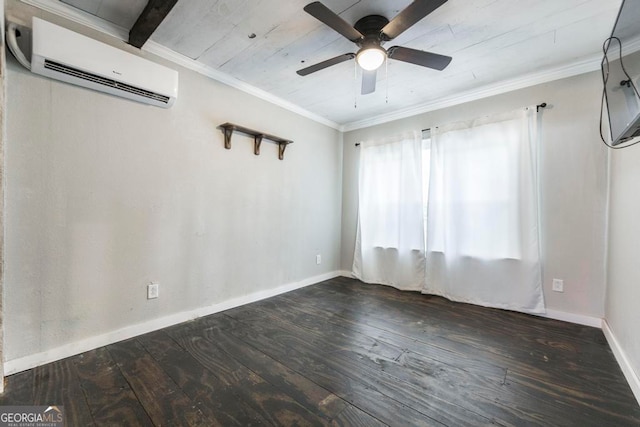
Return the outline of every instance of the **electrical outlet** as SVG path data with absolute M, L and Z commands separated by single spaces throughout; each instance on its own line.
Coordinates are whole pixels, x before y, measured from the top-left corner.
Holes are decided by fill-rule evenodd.
M 563 280 L 559 279 L 553 279 L 552 288 L 553 291 L 558 292 L 564 292 L 564 285 Z
M 316 264 L 319 265 L 321 264 L 321 256 L 322 255 L 318 254 L 316 256 Z
M 159 284 L 157 283 L 152 283 L 147 285 L 147 299 L 154 299 L 159 297 Z

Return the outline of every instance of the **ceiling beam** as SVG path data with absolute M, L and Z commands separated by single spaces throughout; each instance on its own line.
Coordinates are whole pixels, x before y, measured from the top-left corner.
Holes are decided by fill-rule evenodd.
M 129 32 L 129 43 L 137 48 L 141 48 L 168 14 L 177 2 L 179 0 L 149 0 L 147 5 L 138 18 L 136 22 Z

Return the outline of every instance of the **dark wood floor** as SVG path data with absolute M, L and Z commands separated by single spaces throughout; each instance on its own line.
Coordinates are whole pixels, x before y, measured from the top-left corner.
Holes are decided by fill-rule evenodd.
M 225 426 L 273 425 L 450 426 L 478 425 L 605 426 L 640 425 L 640 409 L 600 330 L 526 315 L 450 302 L 441 298 L 397 291 L 389 287 L 365 285 L 352 279 L 338 278 L 317 285 L 128 340 L 8 377 L 0 405 L 64 404 L 68 426 L 97 425 L 176 425 Z

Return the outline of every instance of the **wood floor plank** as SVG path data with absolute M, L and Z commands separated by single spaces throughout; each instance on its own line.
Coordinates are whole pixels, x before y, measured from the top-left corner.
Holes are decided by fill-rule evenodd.
M 80 384 L 84 392 L 90 410 L 96 425 L 101 426 L 130 425 L 141 426 L 153 426 L 152 422 L 126 380 L 112 359 L 107 349 L 103 347 L 71 358 L 76 367 Z
M 387 425 L 363 411 L 352 405 L 349 405 L 332 420 L 331 427 L 383 427 Z
M 178 328 L 173 328 L 167 333 L 193 356 L 198 362 L 225 381 L 238 384 L 239 397 L 251 403 L 256 411 L 271 423 L 277 425 L 315 425 L 319 426 L 328 424 L 329 420 L 317 414 L 312 413 L 308 409 L 264 379 L 231 357 L 209 341 Z
M 365 352 L 353 352 L 358 355 L 351 358 L 340 356 L 341 347 L 333 345 L 329 340 L 311 336 L 304 330 L 295 331 L 296 325 L 286 325 L 274 318 L 269 323 L 259 320 L 236 323 L 233 327 L 226 326 L 222 330 L 241 331 L 247 334 L 253 334 L 253 339 L 261 340 L 260 344 L 270 344 L 273 351 L 284 349 L 289 358 L 287 362 L 291 363 L 292 359 L 303 360 L 315 369 L 322 369 L 334 382 L 336 378 L 351 380 L 347 384 L 351 387 L 363 388 L 374 391 L 401 405 L 413 407 L 419 414 L 414 421 L 461 425 L 476 425 L 489 424 L 489 420 L 474 413 L 449 402 L 439 400 L 433 396 L 425 397 L 424 390 L 405 384 L 390 384 L 379 377 L 385 374 L 379 369 L 364 368 L 358 358 L 371 360 L 373 364 L 382 359 L 377 355 Z M 375 416 L 368 408 L 359 407 Z M 349 389 L 345 387 L 338 391 L 344 392 Z M 380 418 L 384 422 L 393 421 Z M 313 344 L 306 340 L 311 340 Z M 322 352 L 317 351 L 321 348 Z
M 408 292 L 400 291 L 390 287 L 365 284 L 353 279 L 341 277 L 322 283 L 322 292 L 334 291 L 336 295 L 357 295 L 357 299 L 366 298 L 372 298 L 378 302 L 382 301 L 386 304 L 396 302 L 414 307 L 428 308 L 431 314 L 434 309 L 439 310 L 432 314 L 450 316 L 458 316 L 462 313 L 466 318 L 464 323 L 472 325 L 489 321 L 494 321 L 499 327 L 505 324 L 518 323 L 518 329 L 544 335 L 548 333 L 563 334 L 574 341 L 581 340 L 590 343 L 607 344 L 600 330 L 596 328 L 535 316 L 530 316 L 508 310 L 490 309 L 470 304 L 455 303 L 441 297 L 420 294 L 416 292 Z M 520 322 L 524 317 L 528 320 L 525 324 Z M 309 291 L 314 289 L 310 286 Z M 452 310 L 453 306 L 457 310 Z
M 535 409 L 538 417 L 547 419 L 550 417 L 549 402 L 558 408 L 557 415 L 558 420 L 567 420 L 563 422 L 557 424 L 571 426 L 578 425 L 593 425 L 640 426 L 640 412 L 637 401 L 630 396 L 626 398 L 595 393 L 591 390 L 587 389 L 580 391 L 560 386 L 523 375 L 518 373 L 508 372 L 505 383 L 514 395 L 519 395 L 528 402 L 529 412 L 533 414 Z M 572 413 L 571 419 L 565 419 L 564 415 L 568 412 Z M 512 402 L 506 402 L 509 406 Z
M 579 325 L 569 325 L 564 322 L 533 318 L 519 313 L 507 312 L 462 304 L 456 304 L 437 298 L 438 303 L 449 307 L 447 311 L 473 319 L 480 323 L 485 322 L 487 315 L 497 314 L 510 317 L 513 321 L 502 323 L 503 340 L 514 347 L 514 351 L 519 352 L 517 358 L 507 357 L 499 352 L 487 352 L 492 360 L 499 360 L 508 364 L 510 374 L 528 378 L 534 378 L 550 387 L 565 390 L 567 394 L 580 396 L 581 401 L 590 403 L 590 409 L 582 412 L 584 420 L 594 421 L 610 409 L 611 401 L 623 402 L 619 411 L 633 419 L 637 416 L 638 406 L 629 389 L 604 339 L 597 339 L 603 332 Z M 457 332 L 457 345 L 461 345 L 460 354 L 477 356 L 483 356 L 483 349 L 476 346 L 474 342 L 481 333 Z M 583 332 L 579 338 L 572 341 L 569 335 L 562 334 L 556 335 L 552 339 L 557 341 L 549 343 L 549 336 L 555 334 L 554 330 L 558 328 L 559 323 L 560 329 L 568 331 L 575 329 Z M 415 334 L 416 341 L 423 343 L 435 341 L 442 345 L 441 336 L 429 336 L 429 340 Z M 348 300 L 342 295 L 337 301 L 338 306 L 337 310 L 347 309 Z M 545 322 L 552 323 L 551 332 L 540 332 L 538 325 Z M 542 353 L 542 357 L 534 357 L 533 361 L 525 356 L 527 352 L 533 355 Z M 319 300 L 307 296 L 306 301 L 313 305 Z M 410 301 L 405 301 L 405 312 L 411 312 Z M 394 325 L 394 330 L 404 334 L 402 326 Z M 448 318 L 449 328 L 453 327 L 458 322 Z M 607 403 L 601 402 L 603 395 L 612 400 Z M 356 288 L 370 288 L 370 286 L 359 284 Z M 429 321 L 435 310 L 429 310 Z M 532 323 L 538 324 L 535 328 L 531 328 Z M 371 288 L 384 289 L 386 288 L 373 286 Z M 420 332 L 416 329 L 413 333 Z
M 505 368 L 476 357 L 472 357 L 468 354 L 460 354 L 427 342 L 422 342 L 382 329 L 370 326 L 363 323 L 340 317 L 330 316 L 323 310 L 317 309 L 310 304 L 300 305 L 291 300 L 287 300 L 288 306 L 287 312 L 293 313 L 298 312 L 305 312 L 310 316 L 296 317 L 297 325 L 312 329 L 324 329 L 328 322 L 344 329 L 343 334 L 350 335 L 354 332 L 364 334 L 377 341 L 408 351 L 455 366 L 464 370 L 471 370 L 489 377 L 504 375 Z
M 153 358 L 144 349 L 136 339 L 132 339 L 107 346 L 107 348 L 111 356 L 155 425 L 167 425 L 204 426 L 210 425 L 212 421 L 207 419 L 197 407 L 166 374 Z
M 444 425 L 395 400 L 366 386 L 358 381 L 326 367 L 322 362 L 308 358 L 297 352 L 294 348 L 282 346 L 257 332 L 233 327 L 240 324 L 225 316 L 210 316 L 199 321 L 207 332 L 218 327 L 254 347 L 305 376 L 326 389 L 331 391 L 349 403 L 389 425 L 400 426 L 441 426 Z
M 322 417 L 332 419 L 345 410 L 348 404 L 337 396 L 272 358 L 232 336 L 215 329 L 205 327 L 199 328 L 196 321 L 181 327 L 187 329 L 186 334 L 193 336 L 201 336 L 220 351 L 224 352 L 273 385 L 279 390 L 295 399 L 300 404 L 312 412 Z M 204 329 L 209 333 L 204 334 Z
M 296 324 L 307 327 L 325 328 L 321 322 L 333 322 L 366 334 L 376 339 L 433 359 L 439 360 L 465 370 L 476 372 L 485 376 L 500 372 L 504 373 L 504 369 L 483 359 L 475 352 L 470 356 L 469 352 L 460 353 L 447 350 L 423 341 L 417 341 L 406 337 L 342 318 L 337 318 L 327 315 L 326 311 L 313 309 L 310 304 L 298 305 L 293 300 L 287 299 L 288 306 L 287 316 L 291 316 L 292 311 L 305 310 L 314 316 L 309 319 L 298 317 Z M 611 381 L 610 377 L 605 384 L 615 384 L 615 393 L 611 391 L 612 387 L 604 387 L 600 381 L 594 380 L 594 372 L 577 373 L 570 376 L 570 381 L 554 381 L 565 387 L 572 387 L 575 391 L 588 387 L 596 397 L 603 394 L 610 396 L 619 395 L 618 399 L 628 400 L 630 395 L 628 385 L 618 377 L 618 381 Z M 598 371 L 611 375 L 612 360 L 602 360 Z M 575 367 L 582 369 L 576 358 Z M 511 372 L 520 372 L 524 369 L 517 369 Z M 514 366 L 506 360 L 505 365 Z M 286 299 L 284 294 L 282 298 Z
M 528 338 L 530 333 L 535 333 L 535 336 L 551 341 L 559 337 L 571 340 L 570 346 L 585 344 L 590 346 L 606 344 L 606 340 L 599 329 L 506 310 L 494 309 L 469 304 L 455 303 L 441 297 L 401 291 L 389 287 L 365 284 L 352 279 L 343 278 L 338 282 L 332 280 L 324 283 L 320 292 L 332 291 L 343 302 L 365 303 L 375 310 L 382 305 L 388 313 L 402 316 L 405 312 L 413 320 L 428 313 L 430 321 L 444 321 L 443 326 L 449 325 L 458 328 L 468 328 L 475 333 L 490 330 L 504 331 L 504 324 L 517 323 L 520 331 L 524 332 L 521 338 Z M 290 293 L 282 296 L 302 296 L 306 293 Z M 307 292 L 316 292 L 313 286 L 303 290 Z
M 34 370 L 29 370 L 5 377 L 5 392 L 0 395 L 0 405 L 5 406 L 26 406 L 34 404 Z
M 559 341 L 545 341 L 538 336 L 537 332 L 527 333 L 530 316 L 522 315 L 519 324 L 524 330 L 514 335 L 508 325 L 515 323 L 503 323 L 501 331 L 491 331 L 490 327 L 477 326 L 485 320 L 476 320 L 476 326 L 468 326 L 469 320 L 479 317 L 465 311 L 468 307 L 478 308 L 464 304 L 448 303 L 452 306 L 448 311 L 455 312 L 449 319 L 438 319 L 437 310 L 425 309 L 418 310 L 408 302 L 401 308 L 387 302 L 384 306 L 372 306 L 369 301 L 369 308 L 362 308 L 345 294 L 332 290 L 337 296 L 331 305 L 327 304 L 329 298 L 317 298 L 314 286 L 304 289 L 304 293 L 290 293 L 285 297 L 299 304 L 309 304 L 338 317 L 359 322 L 427 344 L 438 346 L 464 356 L 469 354 L 480 355 L 488 362 L 530 375 L 546 377 L 547 381 L 570 387 L 581 388 L 589 384 L 596 384 L 598 388 L 610 393 L 628 394 L 623 376 L 620 371 L 613 373 L 609 367 L 614 360 L 606 346 L 599 342 L 586 344 L 579 341 L 570 345 L 561 345 Z M 566 350 L 572 346 L 581 345 L 586 348 L 579 352 Z M 499 310 L 486 309 L 490 314 Z M 372 285 L 359 285 L 358 288 L 367 287 Z
M 56 405 L 60 405 L 64 406 L 64 417 L 66 425 L 81 426 L 90 426 L 95 425 L 80 384 L 75 366 L 70 359 L 64 359 L 55 362 L 34 368 L 34 384 L 33 405 L 41 405 L 45 406 Z
M 181 347 L 163 331 L 158 331 L 139 338 L 140 342 L 145 348 L 158 362 L 164 370 L 183 391 L 211 421 L 211 426 L 251 426 L 272 425 L 258 413 L 244 397 L 242 391 L 235 381 L 229 381 L 219 377 L 216 373 L 204 367 L 189 353 Z
M 439 421 L 446 423 L 453 421 L 457 423 L 465 422 L 480 423 L 496 419 L 505 423 L 512 423 L 518 420 L 513 414 L 508 413 L 499 418 L 492 400 L 482 397 L 499 395 L 507 391 L 502 387 L 506 370 L 501 370 L 490 378 L 468 370 L 463 370 L 432 359 L 426 359 L 420 372 L 408 369 L 396 360 L 378 356 L 368 357 L 349 345 L 349 341 L 356 335 L 352 333 L 347 336 L 337 335 L 323 341 L 322 335 L 311 338 L 315 342 L 328 351 L 324 361 L 335 369 L 344 366 L 352 369 L 369 387 L 376 387 L 381 392 L 425 413 L 436 416 Z M 301 340 L 310 333 L 312 337 L 316 332 L 302 330 L 297 325 L 301 322 L 281 323 L 277 326 L 279 330 L 285 330 L 289 337 L 296 337 Z M 253 329 L 259 328 L 261 320 L 244 321 Z M 450 413 L 466 414 L 466 418 L 452 420 Z M 300 351 L 302 347 L 297 343 L 296 348 Z M 273 320 L 264 324 L 275 324 Z M 269 337 L 269 332 L 262 332 Z
M 413 364 L 412 370 L 391 360 L 379 360 L 371 368 L 375 370 L 378 364 L 384 364 L 383 372 L 394 375 L 394 382 L 407 382 L 422 389 L 424 393 L 457 404 L 483 416 L 497 420 L 502 423 L 517 425 L 519 421 L 525 420 L 533 425 L 546 425 L 546 421 L 539 422 L 536 416 L 537 403 L 521 393 L 514 393 L 513 388 L 509 390 L 499 385 L 506 372 L 503 368 L 498 372 L 499 380 L 495 378 L 491 381 L 484 375 L 479 375 L 467 366 L 465 370 L 452 368 L 434 359 L 419 357 L 412 355 L 411 359 L 421 361 L 419 365 Z M 245 322 L 261 322 L 270 313 L 279 318 L 284 319 L 298 326 L 307 326 L 313 334 L 317 330 L 333 330 L 321 324 L 320 319 L 297 316 L 295 309 L 291 304 L 286 312 L 277 309 L 278 305 L 266 308 L 262 303 L 259 308 L 254 308 L 253 319 Z M 603 421 L 599 410 L 582 411 L 586 415 L 578 419 L 584 422 L 591 421 Z M 352 339 L 354 334 L 347 330 L 341 334 L 334 334 L 331 342 L 324 343 L 323 346 L 341 345 L 341 337 L 346 336 Z M 555 413 L 556 417 L 561 418 L 566 410 L 560 405 L 555 404 L 547 407 L 547 416 Z M 437 371 L 438 375 L 425 375 L 424 372 Z M 510 407 L 505 408 L 501 402 L 510 402 Z M 362 359 L 361 363 L 370 363 L 370 360 Z M 596 397 L 592 396 L 592 401 L 599 402 Z M 453 394 L 441 393 L 453 390 Z M 348 343 L 341 348 L 348 349 Z M 446 375 L 446 382 L 441 380 Z M 473 377 L 473 381 L 469 381 L 469 377 Z M 517 411 L 512 408 L 522 408 Z
M 224 314 L 237 320 L 249 322 L 272 322 L 274 317 L 311 330 L 314 337 L 321 339 L 338 340 L 332 344 L 344 343 L 348 348 L 360 351 L 364 353 L 391 359 L 397 358 L 402 353 L 403 349 L 377 340 L 365 334 L 358 333 L 342 324 L 324 321 L 302 310 L 295 310 L 295 307 L 288 302 L 281 302 L 277 299 L 265 301 L 245 309 L 249 311 L 249 317 L 242 312 L 243 307 L 233 310 L 225 311 Z

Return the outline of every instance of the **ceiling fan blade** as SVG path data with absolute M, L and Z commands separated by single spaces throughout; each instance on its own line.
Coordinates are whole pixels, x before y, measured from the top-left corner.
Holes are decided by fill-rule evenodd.
M 373 70 L 369 71 L 367 70 L 363 70 L 362 83 L 361 94 L 364 95 L 369 94 L 375 92 L 377 76 L 377 70 Z
M 353 53 L 347 53 L 342 55 L 329 59 L 313 65 L 297 71 L 297 74 L 301 76 L 305 76 L 329 67 L 354 58 L 357 56 Z
M 448 66 L 452 59 L 451 57 L 409 48 L 397 46 L 388 49 L 388 56 L 393 59 L 418 65 L 442 71 Z
M 447 1 L 448 0 L 416 0 L 403 10 L 386 25 L 383 27 L 382 32 L 386 38 L 386 40 L 392 40 L 419 21 L 428 15 Z
M 320 2 L 316 1 L 309 4 L 304 7 L 305 11 L 337 32 L 353 42 L 358 41 L 364 37 L 362 34 L 351 25 L 345 21 L 339 16 L 325 6 Z

